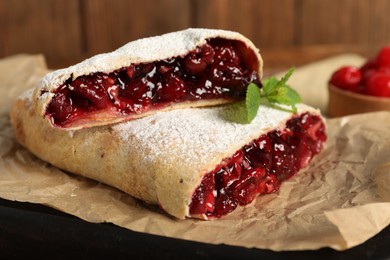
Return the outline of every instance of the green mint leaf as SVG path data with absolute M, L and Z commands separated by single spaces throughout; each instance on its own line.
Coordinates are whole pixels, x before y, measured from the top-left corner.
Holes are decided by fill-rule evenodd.
M 258 110 L 260 106 L 261 98 L 260 90 L 259 88 L 256 84 L 252 83 L 248 85 L 246 93 L 246 97 L 245 102 L 247 115 L 247 122 L 249 123 L 256 117 Z
M 281 86 L 286 85 L 286 83 L 293 73 L 295 69 L 294 67 L 293 67 L 288 70 L 288 71 L 282 78 L 279 82 L 280 87 Z
M 268 90 L 263 92 L 263 97 L 272 104 L 286 105 L 291 107 L 291 111 L 295 113 L 297 111 L 296 104 L 301 102 L 301 99 L 299 95 L 296 91 L 286 84 L 288 80 L 291 76 L 294 71 L 294 66 L 288 70 L 288 71 L 281 79 L 279 82 L 274 76 L 271 82 L 266 82 L 270 86 L 263 86 L 264 90 Z
M 272 76 L 268 78 L 263 80 L 262 95 L 263 96 L 267 96 L 274 92 L 277 86 L 279 81 L 275 76 Z
M 272 76 L 267 79 L 263 80 L 263 87 L 259 88 L 256 84 L 252 83 L 247 86 L 246 97 L 245 101 L 237 102 L 226 107 L 226 109 L 222 110 L 222 116 L 227 120 L 239 123 L 246 124 L 250 123 L 256 116 L 262 100 L 268 101 L 269 105 L 282 110 L 296 112 L 297 110 L 296 104 L 300 103 L 301 99 L 298 93 L 292 88 L 286 84 L 294 71 L 294 66 L 288 70 L 288 72 L 279 80 L 273 76 Z
M 260 90 L 256 84 L 252 83 L 248 85 L 246 93 L 246 97 L 245 101 L 242 101 L 231 104 L 221 111 L 223 117 L 229 121 L 244 124 L 248 124 L 256 117 L 258 110 L 260 106 L 261 99 Z
M 301 102 L 301 99 L 299 95 L 295 90 L 290 87 L 286 85 L 279 87 L 273 94 L 266 97 L 267 100 L 271 103 L 276 103 L 278 104 L 290 106 L 292 111 L 295 113 L 297 111 L 296 106 L 296 104 Z
M 264 97 L 272 95 L 270 96 L 272 96 L 276 94 L 277 90 L 281 87 L 286 85 L 286 83 L 294 71 L 295 70 L 294 67 L 293 67 L 288 70 L 288 72 L 281 78 L 283 79 L 279 80 L 274 76 L 272 76 L 267 79 L 263 80 L 262 96 Z
M 248 115 L 246 107 L 246 102 L 244 101 L 238 101 L 240 102 L 233 103 L 227 106 L 223 109 L 220 112 L 220 116 L 226 120 L 229 121 L 242 124 L 248 124 Z

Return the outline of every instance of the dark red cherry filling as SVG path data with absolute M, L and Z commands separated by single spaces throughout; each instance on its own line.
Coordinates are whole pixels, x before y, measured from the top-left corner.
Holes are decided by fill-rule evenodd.
M 239 205 L 246 205 L 253 201 L 257 195 L 272 193 L 278 190 L 282 182 L 286 180 L 308 165 L 313 156 L 320 152 L 326 139 L 325 125 L 319 116 L 306 113 L 289 120 L 286 124 L 286 128 L 282 130 L 276 130 L 261 136 L 235 153 L 232 157 L 226 159 L 212 171 L 207 173 L 203 178 L 201 183 L 194 192 L 190 206 L 190 215 L 205 215 L 212 218 L 214 217 L 218 218 L 231 212 Z
M 258 73 L 258 61 L 254 52 L 241 42 L 221 39 L 212 39 L 184 57 L 179 57 L 148 63 L 137 64 L 108 73 L 95 73 L 68 80 L 56 90 L 54 97 L 48 107 L 46 113 L 55 125 L 62 127 L 66 127 L 78 120 L 89 118 L 91 113 L 102 111 L 124 115 L 135 114 L 163 107 L 176 102 L 190 101 L 204 99 L 223 98 L 235 100 L 244 97 L 247 85 L 252 82 L 261 85 Z

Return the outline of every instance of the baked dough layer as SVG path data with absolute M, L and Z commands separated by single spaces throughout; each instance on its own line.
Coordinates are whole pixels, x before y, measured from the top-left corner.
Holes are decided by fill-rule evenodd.
M 221 112 L 227 107 L 198 108 L 174 110 L 166 112 L 159 112 L 151 116 L 114 125 L 90 128 L 73 131 L 65 131 L 54 128 L 34 110 L 30 92 L 21 96 L 16 102 L 11 111 L 11 121 L 17 140 L 37 156 L 53 165 L 70 172 L 93 179 L 117 188 L 132 196 L 152 204 L 158 204 L 168 213 L 178 218 L 182 219 L 189 216 L 189 205 L 194 191 L 201 181 L 204 174 L 214 169 L 223 159 L 232 155 L 240 148 L 262 135 L 272 130 L 284 128 L 285 124 L 294 114 L 265 106 L 261 106 L 258 114 L 251 124 L 241 124 L 229 122 L 221 116 Z M 307 112 L 313 114 L 320 115 L 319 111 L 303 104 L 298 104 L 298 115 Z
M 54 71 L 48 74 L 40 80 L 35 89 L 33 98 L 34 102 L 34 106 L 38 114 L 45 116 L 47 107 L 54 96 L 56 89 L 69 79 L 75 79 L 80 76 L 87 75 L 98 72 L 109 73 L 122 68 L 130 66 L 131 64 L 148 63 L 160 60 L 169 59 L 173 57 L 182 57 L 193 51 L 199 46 L 204 45 L 208 39 L 217 38 L 236 40 L 242 42 L 253 51 L 257 58 L 258 64 L 258 72 L 261 79 L 262 73 L 263 62 L 258 49 L 254 45 L 251 41 L 239 33 L 230 31 L 222 30 L 191 28 L 184 30 L 165 34 L 160 36 L 156 36 L 137 40 L 129 43 L 110 53 L 99 54 L 70 67 Z M 106 111 L 106 112 L 90 121 L 71 127 L 66 129 L 78 129 L 92 126 L 109 124 L 123 121 L 130 118 L 134 119 L 150 115 L 156 111 L 150 111 L 147 113 L 128 116 L 119 116 Z M 183 108 L 209 106 L 231 102 L 231 100 L 221 99 L 203 100 L 181 103 L 176 103 L 164 108 L 164 110 L 178 109 Z

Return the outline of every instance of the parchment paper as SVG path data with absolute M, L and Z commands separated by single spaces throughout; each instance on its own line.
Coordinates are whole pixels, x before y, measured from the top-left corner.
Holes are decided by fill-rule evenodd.
M 328 141 L 325 150 L 313 160 L 309 167 L 290 180 L 284 183 L 278 193 L 259 197 L 250 205 L 238 209 L 231 214 L 218 220 L 211 221 L 193 220 L 178 220 L 168 216 L 154 206 L 147 205 L 111 187 L 61 171 L 38 159 L 15 142 L 10 126 L 7 112 L 13 98 L 24 90 L 30 88 L 39 77 L 47 70 L 42 56 L 21 55 L 0 60 L 0 197 L 10 200 L 45 204 L 91 222 L 110 222 L 122 227 L 137 231 L 177 238 L 216 244 L 224 244 L 275 250 L 300 250 L 330 247 L 340 251 L 362 243 L 390 224 L 390 112 L 380 112 L 328 120 Z M 316 102 L 325 111 L 326 105 L 323 95 L 328 78 L 333 68 L 348 63 L 360 63 L 362 58 L 355 55 L 342 55 L 298 68 L 291 80 L 291 85 L 304 92 L 303 100 L 308 103 Z M 306 89 L 318 89 L 317 93 Z M 309 91 L 314 95 L 308 97 Z

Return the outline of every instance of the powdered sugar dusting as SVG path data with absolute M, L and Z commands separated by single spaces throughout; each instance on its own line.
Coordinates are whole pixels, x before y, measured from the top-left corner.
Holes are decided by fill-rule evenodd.
M 26 100 L 25 99 L 31 100 L 33 92 L 33 88 L 31 88 L 27 90 L 22 93 L 18 96 L 18 99 L 22 100 Z
M 86 75 L 97 72 L 109 73 L 118 69 L 129 66 L 132 64 L 146 63 L 186 55 L 198 46 L 205 44 L 207 39 L 216 38 L 222 38 L 242 41 L 253 50 L 259 61 L 259 74 L 262 75 L 262 60 L 258 50 L 251 41 L 239 33 L 225 30 L 206 29 L 196 28 L 190 28 L 185 30 L 168 33 L 163 35 L 145 38 L 130 42 L 114 51 L 109 53 L 105 53 L 94 56 L 70 67 L 54 71 L 46 75 L 40 82 L 37 87 L 51 92 L 62 84 L 66 80 L 70 78 L 76 78 L 82 75 Z M 38 96 L 37 99 L 43 99 L 47 97 Z
M 135 138 L 138 142 L 142 144 L 142 149 L 147 151 L 144 160 L 151 161 L 164 160 L 164 164 L 170 165 L 173 157 L 176 160 L 180 159 L 182 163 L 200 170 L 212 170 L 200 168 L 206 165 L 213 166 L 209 163 L 218 163 L 224 158 L 230 156 L 236 151 L 256 138 L 272 129 L 283 127 L 285 123 L 292 115 L 291 113 L 275 109 L 265 106 L 261 106 L 258 114 L 251 124 L 241 124 L 229 122 L 221 116 L 222 107 L 185 109 L 163 112 L 144 118 L 119 124 L 113 127 L 123 141 L 127 141 L 131 138 Z M 298 105 L 299 114 L 309 110 L 313 112 L 316 110 L 304 105 Z

